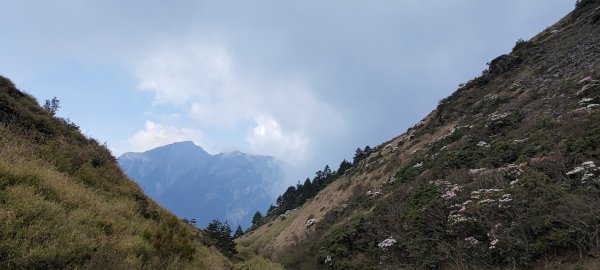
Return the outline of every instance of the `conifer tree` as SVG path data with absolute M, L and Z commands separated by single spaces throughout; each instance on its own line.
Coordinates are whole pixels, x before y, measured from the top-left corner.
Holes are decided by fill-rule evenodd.
M 240 236 L 244 235 L 244 233 L 240 225 L 239 224 L 235 232 L 233 237 L 236 238 L 240 237 Z
M 232 232 L 231 228 L 227 222 L 223 223 L 216 219 L 210 222 L 205 230 L 206 234 L 214 241 L 217 248 L 222 253 L 227 256 L 230 257 L 237 253 L 235 246 L 234 238 L 231 234 Z
M 259 226 L 261 221 L 263 217 L 261 213 L 259 212 L 261 211 L 257 211 L 254 215 L 252 219 L 252 220 L 253 227 L 255 227 Z

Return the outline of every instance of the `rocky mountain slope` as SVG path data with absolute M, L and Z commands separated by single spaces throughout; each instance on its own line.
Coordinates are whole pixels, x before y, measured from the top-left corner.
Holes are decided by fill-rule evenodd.
M 300 207 L 281 217 L 269 217 L 262 226 L 237 241 L 242 254 L 258 254 L 282 263 L 291 269 L 423 269 L 448 268 L 452 269 L 559 268 L 596 269 L 600 268 L 600 161 L 600 0 L 579 1 L 573 12 L 529 41 L 518 41 L 512 52 L 492 60 L 481 76 L 464 84 L 453 94 L 440 102 L 437 108 L 405 133 L 379 146 L 366 158 L 356 164 Z
M 58 103 L 49 102 L 43 109 L 34 98 L 16 89 L 12 82 L 0 75 L 0 269 L 232 269 L 232 264 L 214 248 L 203 244 L 210 242 L 201 231 L 181 222 L 172 214 L 162 208 L 144 194 L 138 186 L 124 175 L 108 149 L 94 140 L 83 136 L 78 127 L 67 119 L 58 118 L 54 116 Z
M 192 142 L 181 142 L 160 147 L 141 153 L 127 153 L 119 157 L 118 162 L 125 172 L 143 188 L 146 194 L 182 218 L 196 219 L 198 226 L 206 226 L 213 218 L 228 222 L 234 229 L 239 225 L 246 229 L 250 226 L 253 214 L 257 211 L 267 208 L 274 199 L 274 185 L 282 179 L 281 162 L 272 157 L 251 155 L 239 152 L 223 153 L 215 155 L 211 155 Z

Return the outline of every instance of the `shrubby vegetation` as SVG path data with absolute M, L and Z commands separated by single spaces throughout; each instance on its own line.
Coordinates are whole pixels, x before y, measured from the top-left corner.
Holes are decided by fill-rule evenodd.
M 144 195 L 141 189 L 123 174 L 106 146 L 81 134 L 78 127 L 67 119 L 54 117 L 60 106 L 58 99 L 54 98 L 41 107 L 34 98 L 17 90 L 9 80 L 0 76 L 0 269 L 7 269 L 177 269 L 220 268 L 229 267 L 230 263 L 222 255 L 202 244 L 207 240 L 202 232 L 180 221 Z

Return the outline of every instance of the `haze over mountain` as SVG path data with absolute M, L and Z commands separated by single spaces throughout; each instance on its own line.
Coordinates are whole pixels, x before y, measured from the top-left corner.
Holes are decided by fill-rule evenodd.
M 247 154 L 237 151 L 212 155 L 190 141 L 170 144 L 141 153 L 127 153 L 120 156 L 118 162 L 128 176 L 134 180 L 144 189 L 145 193 L 182 218 L 195 218 L 200 226 L 205 227 L 211 220 L 216 218 L 222 221 L 228 221 L 233 228 L 240 224 L 243 228 L 248 228 L 253 214 L 258 210 L 267 208 L 274 200 L 275 189 L 278 181 L 283 178 L 281 170 L 283 163 L 272 157 Z

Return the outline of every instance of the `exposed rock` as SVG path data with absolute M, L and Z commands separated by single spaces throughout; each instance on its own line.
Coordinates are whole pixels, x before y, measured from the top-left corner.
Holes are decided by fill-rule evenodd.
M 278 216 L 278 217 L 280 220 L 284 220 L 288 218 L 289 216 L 290 215 L 297 210 L 297 208 L 295 209 L 289 210 L 285 212 L 285 213 Z
M 306 228 L 310 228 L 317 223 L 317 219 L 313 219 L 315 218 L 307 220 L 306 224 Z

